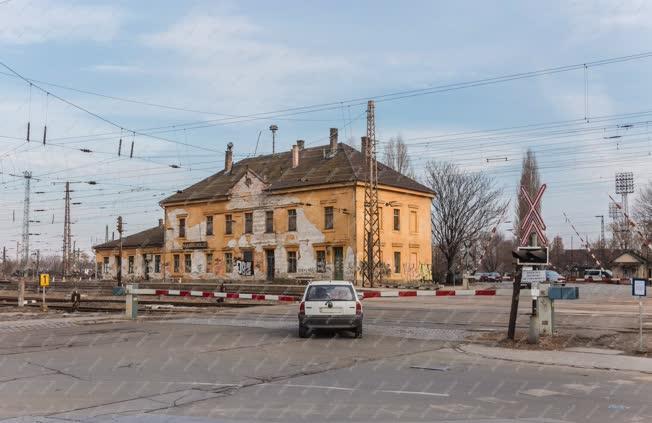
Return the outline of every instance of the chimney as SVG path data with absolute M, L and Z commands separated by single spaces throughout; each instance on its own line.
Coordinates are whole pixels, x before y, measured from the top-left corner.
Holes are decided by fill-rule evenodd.
M 299 147 L 298 145 L 294 145 L 292 148 L 292 168 L 295 168 L 299 166 L 299 155 L 300 157 L 299 151 Z
M 232 169 L 233 163 L 233 153 L 232 149 L 234 144 L 230 141 L 227 145 L 227 149 L 225 153 L 225 167 L 224 169 L 226 173 L 230 173 Z
M 158 219 L 158 225 L 159 227 L 163 227 L 163 219 Z
M 338 128 L 330 128 L 330 150 L 331 154 L 335 154 L 336 150 L 337 150 L 338 138 Z
M 297 145 L 299 148 L 299 150 L 303 150 L 305 145 L 305 141 L 303 140 L 297 140 Z

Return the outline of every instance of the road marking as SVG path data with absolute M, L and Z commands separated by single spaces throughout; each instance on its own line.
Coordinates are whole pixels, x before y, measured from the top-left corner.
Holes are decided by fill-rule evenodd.
M 308 389 L 320 389 L 333 390 L 350 391 L 354 391 L 357 389 L 353 388 L 348 388 L 331 386 L 313 385 L 291 384 L 276 384 L 267 386 L 277 386 L 288 387 Z
M 435 393 L 428 392 L 414 391 L 407 391 L 387 390 L 381 390 L 376 392 L 389 393 L 399 394 L 418 395 L 432 396 L 443 397 L 449 397 L 449 394 Z
M 519 393 L 531 396 L 538 397 L 543 397 L 559 395 L 566 395 L 562 393 L 545 389 L 531 389 L 524 391 L 520 391 Z

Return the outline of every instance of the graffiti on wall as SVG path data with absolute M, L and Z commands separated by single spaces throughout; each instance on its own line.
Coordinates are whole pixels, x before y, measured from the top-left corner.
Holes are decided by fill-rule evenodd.
M 252 276 L 253 274 L 253 268 L 252 263 L 251 261 L 237 260 L 236 260 L 234 264 L 234 269 L 239 275 L 244 276 Z

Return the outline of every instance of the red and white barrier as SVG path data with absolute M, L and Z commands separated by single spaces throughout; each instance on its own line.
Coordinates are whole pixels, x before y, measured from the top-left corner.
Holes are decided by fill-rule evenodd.
M 490 296 L 501 295 L 498 291 L 510 291 L 512 290 L 488 289 L 471 289 L 467 290 L 436 290 L 432 291 L 426 290 L 414 290 L 376 291 L 368 290 L 362 291 L 363 295 L 363 298 L 394 297 L 439 296 Z
M 136 295 L 170 296 L 190 297 L 213 298 L 238 299 L 247 300 L 270 301 L 293 302 L 299 300 L 299 297 L 290 295 L 253 294 L 249 293 L 233 293 L 206 291 L 184 290 L 162 289 L 153 289 L 139 288 L 130 290 L 127 292 Z

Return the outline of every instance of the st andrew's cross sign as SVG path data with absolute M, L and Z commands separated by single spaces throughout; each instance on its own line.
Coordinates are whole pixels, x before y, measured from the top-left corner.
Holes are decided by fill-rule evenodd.
M 542 246 L 546 246 L 548 242 L 544 232 L 546 228 L 546 226 L 538 210 L 537 209 L 540 203 L 542 196 L 548 186 L 545 184 L 542 184 L 533 200 L 523 185 L 520 189 L 523 197 L 528 204 L 530 208 L 522 222 L 521 227 L 521 246 L 527 246 L 529 242 L 530 236 L 533 232 L 536 232 L 538 236 L 539 242 Z

